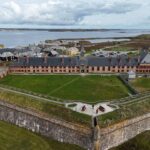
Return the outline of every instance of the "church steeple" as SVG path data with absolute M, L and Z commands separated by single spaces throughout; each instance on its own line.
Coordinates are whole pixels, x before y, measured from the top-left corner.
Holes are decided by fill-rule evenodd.
M 85 52 L 84 47 L 84 46 L 82 43 L 80 46 L 80 72 L 82 73 L 86 73 L 87 71 L 86 66 L 87 68 L 87 61 L 86 57 L 84 57 Z
M 80 49 L 80 56 L 81 58 L 84 57 L 85 51 L 84 46 L 85 45 L 81 44 Z

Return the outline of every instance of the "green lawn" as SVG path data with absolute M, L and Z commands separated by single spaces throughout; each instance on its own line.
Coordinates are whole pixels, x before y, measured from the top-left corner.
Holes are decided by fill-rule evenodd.
M 139 91 L 139 92 L 150 91 L 150 78 L 138 78 L 132 81 L 131 82 L 131 83 L 135 89 Z
M 76 75 L 67 75 L 69 76 L 61 75 L 43 75 L 45 76 L 39 75 L 27 75 L 29 76 L 23 75 L 10 75 L 0 80 L 0 84 L 8 85 L 10 86 L 19 88 L 34 92 L 43 94 L 68 100 L 78 100 L 90 102 L 102 101 L 106 100 L 117 99 L 128 96 L 129 91 L 116 76 L 97 76 L 99 75 L 84 76 L 84 77 Z
M 119 46 L 117 47 L 115 47 L 111 48 L 111 51 L 116 51 L 120 52 L 125 51 L 130 51 L 135 50 L 131 47 Z M 109 50 L 110 50 L 110 49 L 109 48 Z
M 41 136 L 33 133 L 26 130 L 10 124 L 0 121 L 0 150 L 61 150 L 83 150 L 83 149 L 75 145 L 66 144 L 55 141 Z
M 56 104 L 49 102 L 44 101 L 39 99 L 33 98 L 26 96 L 18 94 L 11 92 L 7 92 L 3 90 L 0 90 L 0 100 L 6 102 L 23 108 L 28 109 L 34 110 L 36 112 L 41 113 L 49 117 L 56 117 L 56 118 L 65 120 L 73 123 L 77 123 L 81 125 L 90 126 L 91 124 L 91 117 L 87 115 L 81 114 L 66 108 L 62 105 Z
M 150 150 L 150 131 L 148 131 L 144 133 L 139 135 L 131 140 L 115 148 L 111 149 L 112 150 Z

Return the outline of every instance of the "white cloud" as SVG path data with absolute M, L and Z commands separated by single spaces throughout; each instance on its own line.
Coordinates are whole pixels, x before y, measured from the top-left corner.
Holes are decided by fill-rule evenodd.
M 0 5 L 0 17 L 1 19 L 0 24 L 4 24 L 2 26 L 15 24 L 18 25 L 24 25 L 22 26 L 28 25 L 32 26 L 36 25 L 43 26 L 52 26 L 50 25 L 59 26 L 57 25 L 68 26 L 95 26 L 95 25 L 103 28 L 107 27 L 108 28 L 114 27 L 121 28 L 138 26 L 138 28 L 144 24 L 149 18 L 150 14 L 149 10 L 150 8 L 150 4 L 149 0 L 89 0 L 91 1 L 83 0 L 70 1 L 68 0 L 0 0 L 1 4 Z

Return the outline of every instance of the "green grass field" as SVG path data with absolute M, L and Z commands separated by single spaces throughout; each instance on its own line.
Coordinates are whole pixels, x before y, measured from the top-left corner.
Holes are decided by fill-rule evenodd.
M 41 136 L 33 133 L 26 130 L 10 124 L 0 121 L 0 150 L 61 150 L 83 150 L 83 149 L 75 145 L 72 145 L 58 142 Z
M 142 92 L 146 91 L 150 91 L 150 78 L 138 78 L 132 81 L 131 82 L 132 85 L 137 91 Z
M 68 122 L 77 123 L 81 125 L 90 126 L 91 124 L 91 117 L 87 115 L 81 114 L 66 108 L 62 105 L 58 104 L 56 104 L 49 102 L 34 98 L 28 97 L 30 96 L 26 96 L 19 94 L 18 94 L 11 92 L 7 92 L 3 90 L 0 90 L 0 101 L 2 101 L 18 106 L 26 109 L 30 109 L 41 114 L 41 113 L 49 117 L 55 117 L 59 119 L 62 119 L 68 121 Z
M 110 49 L 107 50 L 122 52 L 120 51 L 132 51 L 134 49 L 131 47 L 119 46 L 118 47 L 114 47 Z
M 23 75 L 10 75 L 0 80 L 0 84 L 6 85 L 38 93 L 44 94 L 50 96 L 57 97 L 62 99 L 71 100 L 75 100 L 75 101 L 79 100 L 88 102 L 92 102 L 108 100 L 117 99 L 128 96 L 129 92 L 129 91 L 126 86 L 124 86 L 122 82 L 115 76 L 98 76 L 94 75 L 88 76 L 84 76 L 84 77 L 76 75 L 67 75 L 69 76 L 61 75 L 43 75 L 45 76 L 39 75 L 27 75 L 29 76 Z
M 112 150 L 150 150 L 150 131 L 148 131 L 144 133 L 139 135 L 138 136 L 123 144 L 115 148 L 111 149 Z

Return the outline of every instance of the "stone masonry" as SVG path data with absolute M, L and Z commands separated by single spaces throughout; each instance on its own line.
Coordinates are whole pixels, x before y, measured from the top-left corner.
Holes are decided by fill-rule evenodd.
M 128 120 L 112 125 L 106 128 L 100 129 L 97 123 L 94 128 L 89 128 L 78 124 L 74 124 L 69 122 L 51 117 L 45 116 L 45 114 L 40 114 L 36 112 L 20 108 L 10 104 L 0 101 L 0 120 L 2 120 L 16 125 L 20 127 L 23 127 L 34 132 L 38 133 L 42 135 L 56 140 L 62 142 L 79 145 L 80 146 L 88 150 L 107 150 L 111 148 L 119 145 L 129 140 L 139 134 L 145 131 L 150 130 L 150 113 Z

